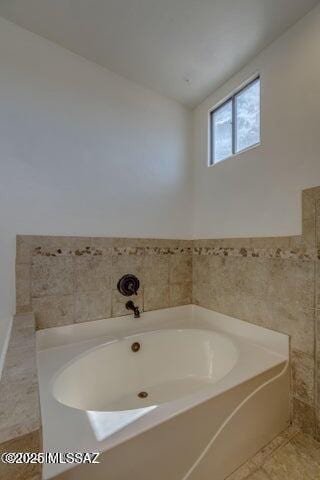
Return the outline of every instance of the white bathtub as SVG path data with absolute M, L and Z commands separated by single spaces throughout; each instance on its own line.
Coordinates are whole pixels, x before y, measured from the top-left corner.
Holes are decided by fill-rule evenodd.
M 44 478 L 78 479 L 141 480 L 222 480 L 287 426 L 289 421 L 288 337 L 196 306 L 186 306 L 145 313 L 141 319 L 123 317 L 45 330 L 38 333 L 38 360 L 44 451 L 100 451 L 100 465 L 85 465 L 72 468 L 68 465 L 44 465 Z

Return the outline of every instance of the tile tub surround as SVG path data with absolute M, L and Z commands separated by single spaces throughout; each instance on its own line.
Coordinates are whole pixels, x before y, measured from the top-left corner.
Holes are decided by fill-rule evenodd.
M 141 288 L 136 301 L 143 311 L 192 303 L 291 335 L 292 354 L 292 405 L 295 421 L 304 431 L 320 438 L 320 355 L 320 214 L 320 187 L 305 190 L 302 195 L 303 231 L 302 236 L 284 237 L 217 239 L 187 241 L 179 240 L 34 236 L 17 236 L 16 280 L 18 312 L 35 311 L 37 329 L 129 314 L 124 307 L 126 299 L 117 293 L 116 284 L 123 273 L 134 273 L 141 279 Z
M 146 311 L 192 303 L 192 241 L 132 239 L 73 237 L 23 236 L 17 236 L 16 274 L 17 312 L 34 311 L 38 329 L 130 314 L 124 306 L 128 299 L 117 292 L 117 283 L 122 274 L 131 273 L 140 278 L 140 288 L 137 297 L 133 298 L 142 311 Z
M 41 425 L 38 392 L 38 383 L 36 359 L 35 323 L 33 314 L 15 316 L 13 322 L 12 331 L 0 384 L 0 453 L 7 452 L 37 452 L 41 450 Z M 41 465 L 7 465 L 0 462 L 0 477 L 9 480 L 41 480 Z

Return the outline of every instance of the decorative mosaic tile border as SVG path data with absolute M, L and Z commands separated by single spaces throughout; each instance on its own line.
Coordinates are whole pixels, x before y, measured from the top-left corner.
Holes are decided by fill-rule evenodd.
M 183 247 L 173 247 L 175 248 L 167 247 L 123 247 L 97 248 L 88 246 L 80 249 L 60 248 L 45 248 L 38 246 L 32 250 L 31 255 L 32 257 L 39 256 L 51 257 L 72 256 L 95 256 L 113 255 L 117 256 L 132 255 L 141 256 L 145 254 L 148 255 L 192 255 L 194 249 Z
M 192 247 L 151 247 L 148 246 L 144 247 L 113 247 L 112 252 L 113 255 L 151 255 L 149 256 L 156 255 L 177 255 L 175 254 L 183 255 L 192 255 L 193 251 Z
M 126 255 L 133 255 L 140 256 L 144 255 L 144 248 L 142 247 L 113 247 L 111 253 L 113 255 L 121 256 Z
M 143 255 L 188 255 L 209 256 L 232 257 L 274 259 L 272 258 L 302 260 L 313 261 L 320 258 L 320 249 L 292 249 L 270 248 L 253 248 L 213 247 L 147 247 L 121 247 L 97 248 L 88 246 L 84 248 L 77 248 L 73 249 L 67 248 L 45 248 L 38 246 L 32 250 L 31 256 L 59 257 L 64 256 L 98 256 L 113 255 L 117 256 L 132 255 L 142 256 Z
M 164 247 L 146 247 L 145 250 L 145 254 L 148 255 L 173 255 L 178 254 L 183 255 L 181 254 L 188 255 L 192 255 L 193 253 L 193 248 L 189 247 L 173 247 L 168 248 Z
M 73 256 L 101 256 L 103 253 L 102 249 L 98 249 L 89 247 L 89 246 L 81 249 L 59 248 L 45 249 L 40 246 L 35 248 L 31 252 L 31 256 L 43 256 L 50 257 Z
M 288 250 L 279 248 L 262 249 L 252 248 L 242 248 L 220 247 L 195 247 L 193 250 L 194 255 L 205 256 L 235 257 L 250 258 L 270 258 L 304 260 L 314 261 L 316 258 L 320 258 L 320 250 L 312 249 L 292 249 Z

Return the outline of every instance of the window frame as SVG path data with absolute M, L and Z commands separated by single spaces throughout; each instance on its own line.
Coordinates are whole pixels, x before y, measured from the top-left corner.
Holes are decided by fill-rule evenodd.
M 261 79 L 260 74 L 257 74 L 243 86 L 238 89 L 224 100 L 209 111 L 209 127 L 208 129 L 210 138 L 209 141 L 209 152 L 208 167 L 213 166 L 223 162 L 225 160 L 233 157 L 239 154 L 256 147 L 261 144 Z M 237 135 L 237 129 L 236 112 L 237 114 L 236 101 L 237 97 L 251 87 L 258 81 L 260 82 L 259 111 L 260 122 L 259 123 L 259 141 L 241 150 L 236 151 Z M 232 104 L 232 154 L 219 161 L 215 161 L 214 130 L 214 117 L 215 113 L 228 104 L 231 100 Z

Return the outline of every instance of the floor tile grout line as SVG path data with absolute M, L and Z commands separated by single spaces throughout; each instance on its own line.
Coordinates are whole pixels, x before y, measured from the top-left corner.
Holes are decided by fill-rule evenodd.
M 283 443 L 277 447 L 269 454 L 267 454 L 262 463 L 253 470 L 252 471 L 248 476 L 243 479 L 246 480 L 250 480 L 250 477 L 256 473 L 257 471 L 261 469 L 265 473 L 269 480 L 271 478 L 268 473 L 264 468 L 264 466 L 267 460 L 273 457 L 278 451 L 282 449 L 292 441 L 298 434 L 303 433 L 299 430 L 297 430 L 292 433 L 289 437 L 285 439 Z
M 272 443 L 277 437 L 270 442 L 264 447 L 257 452 L 256 454 L 241 465 L 224 480 L 227 480 L 239 470 L 243 467 L 249 462 L 253 462 L 253 468 L 247 476 L 243 477 L 243 480 L 251 479 L 249 478 L 260 469 L 262 468 L 267 459 L 271 457 L 279 450 L 291 442 L 294 437 L 301 433 L 300 429 L 295 430 L 285 438 L 283 442 L 268 454 L 267 453 L 261 464 L 256 464 L 254 460 L 255 456 L 259 454 L 264 448 Z M 281 433 L 280 432 L 279 436 L 292 428 L 292 426 L 290 426 Z
M 292 439 L 300 433 L 302 432 L 299 430 L 293 432 L 285 439 L 284 440 L 282 444 L 274 448 L 274 450 L 265 456 L 263 463 L 258 467 L 261 468 L 267 458 L 269 458 L 274 455 L 277 451 L 281 449 L 285 446 L 292 441 Z

